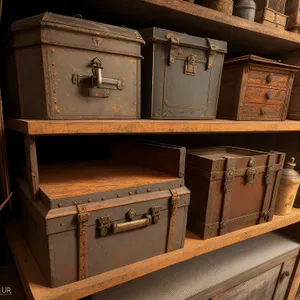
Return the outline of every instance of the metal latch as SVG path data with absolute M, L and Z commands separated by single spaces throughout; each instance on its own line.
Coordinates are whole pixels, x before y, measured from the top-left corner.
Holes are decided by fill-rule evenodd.
M 172 33 L 168 33 L 166 36 L 166 37 L 169 41 L 168 50 L 168 65 L 170 65 L 174 63 L 175 61 L 176 53 L 178 49 L 179 43 L 179 38 L 174 36 Z
M 209 48 L 208 53 L 207 65 L 207 69 L 209 69 L 213 67 L 215 55 L 217 50 L 221 49 L 220 48 L 212 43 L 212 41 L 208 38 L 206 38 L 208 45 Z
M 111 225 L 110 220 L 110 216 L 108 215 L 104 216 L 103 216 L 98 219 L 97 220 L 98 224 L 97 228 L 99 232 L 99 235 L 102 237 L 106 236 L 108 232 L 108 230 Z
M 196 67 L 195 69 L 196 59 L 196 55 L 192 54 L 190 54 L 187 58 L 187 60 L 185 62 L 185 74 L 189 75 L 193 75 L 194 77 L 196 69 Z
M 249 167 L 246 172 L 246 183 L 249 184 L 253 183 L 255 181 L 257 173 L 257 169 L 255 167 L 256 163 L 254 158 L 251 157 L 249 160 L 248 165 Z
M 75 72 L 72 76 L 72 83 L 75 84 L 80 87 L 91 88 L 97 87 L 99 89 L 104 89 L 102 88 L 109 89 L 113 89 L 122 90 L 122 85 L 121 80 L 108 78 L 102 76 L 102 71 L 103 69 L 101 61 L 96 57 L 92 60 L 92 76 L 80 75 L 76 73 Z M 107 93 L 103 95 L 99 93 L 99 97 L 103 98 L 107 98 Z M 98 96 L 94 93 L 92 93 L 91 96 Z

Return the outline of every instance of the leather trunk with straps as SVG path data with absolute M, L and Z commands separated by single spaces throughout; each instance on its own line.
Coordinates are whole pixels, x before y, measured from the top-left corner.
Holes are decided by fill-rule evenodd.
M 197 37 L 154 27 L 140 30 L 140 32 L 147 44 L 142 49 L 142 53 L 145 58 L 142 62 L 142 114 L 144 118 L 161 119 L 213 119 L 215 118 L 224 58 L 227 48 L 227 42 Z
M 272 220 L 277 193 L 285 157 L 285 153 L 275 152 L 264 152 L 234 147 L 211 147 L 213 148 L 191 149 L 187 150 L 186 167 L 186 186 L 191 190 L 191 203 L 189 208 L 188 225 L 188 229 L 199 235 L 205 239 L 220 235 L 249 226 Z
M 184 170 L 185 148 L 161 146 L 154 144 L 133 146 L 129 144 L 123 143 L 113 148 L 120 150 L 113 154 L 111 160 L 52 164 L 39 166 L 40 187 L 38 200 L 34 200 L 30 194 L 29 184 L 20 176 L 18 180 L 18 193 L 22 201 L 24 229 L 27 242 L 43 274 L 51 287 L 56 287 L 92 276 L 157 255 L 183 247 L 186 229 L 188 207 L 190 198 L 190 193 L 184 185 Z M 165 160 L 165 165 L 161 164 L 159 160 Z M 140 160 L 143 155 L 144 163 Z

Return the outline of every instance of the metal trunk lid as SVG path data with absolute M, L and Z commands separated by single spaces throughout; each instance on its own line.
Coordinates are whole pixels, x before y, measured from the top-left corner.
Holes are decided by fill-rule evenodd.
M 122 41 L 133 42 L 140 44 L 144 44 L 144 42 L 138 31 L 122 27 L 119 27 L 74 17 L 70 17 L 46 12 L 46 13 L 28 18 L 17 21 L 12 24 L 10 30 L 14 37 L 13 43 L 13 47 L 23 47 L 43 43 L 52 44 L 55 39 L 50 35 L 50 40 L 48 39 L 48 35 L 43 33 L 55 31 L 56 33 L 56 39 L 59 44 L 62 45 L 70 44 L 69 41 L 65 41 L 58 32 L 61 31 L 72 35 L 73 39 L 72 43 L 72 47 L 92 47 L 92 46 L 100 48 L 103 41 L 103 39 L 114 39 Z M 81 35 L 89 36 L 92 43 L 89 45 L 84 46 L 81 40 L 82 39 Z M 37 31 L 42 33 L 38 35 Z M 72 34 L 78 33 L 78 36 Z
M 184 33 L 180 33 L 165 29 L 154 27 L 139 30 L 146 42 L 163 43 L 169 43 L 171 37 L 177 39 L 179 46 L 183 46 L 191 48 L 199 49 L 208 51 L 211 50 L 211 44 L 214 51 L 219 52 L 224 54 L 227 53 L 227 42 L 223 41 L 205 38 L 197 37 Z

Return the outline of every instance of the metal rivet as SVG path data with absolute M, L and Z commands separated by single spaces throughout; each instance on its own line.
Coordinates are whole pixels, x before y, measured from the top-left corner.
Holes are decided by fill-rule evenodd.
M 120 194 L 117 194 L 118 199 L 120 196 Z
M 74 201 L 74 205 L 77 205 L 77 203 L 78 202 Z
M 138 194 L 138 190 L 137 191 L 136 189 L 135 194 Z
M 60 203 L 59 202 L 58 207 L 62 207 L 62 203 Z
M 57 76 L 57 72 L 53 72 L 53 76 Z
M 130 192 L 129 191 L 129 195 L 132 195 L 134 193 Z
M 62 222 L 61 221 L 60 226 L 64 226 L 64 223 Z
M 105 200 L 105 197 L 102 197 L 101 200 Z
M 89 197 L 88 202 L 91 202 L 93 200 L 90 198 Z
M 83 279 L 86 277 L 84 276 L 80 277 Z
M 83 230 L 82 233 L 83 234 L 86 232 Z
M 147 192 L 150 192 L 152 190 L 149 188 L 148 187 Z

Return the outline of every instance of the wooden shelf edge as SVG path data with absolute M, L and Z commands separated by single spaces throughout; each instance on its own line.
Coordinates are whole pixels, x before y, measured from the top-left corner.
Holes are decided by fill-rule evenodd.
M 129 120 L 30 120 L 9 118 L 5 118 L 5 128 L 20 132 L 26 135 L 48 135 L 103 134 L 156 134 L 185 133 L 227 133 L 250 132 L 273 132 L 296 131 L 300 131 L 300 121 L 287 120 L 285 121 L 242 121 L 222 120 L 218 119 L 214 120 Z
M 201 240 L 196 236 L 191 233 L 187 234 L 184 248 L 154 257 L 114 270 L 88 278 L 87 279 L 56 288 L 50 288 L 46 287 L 43 277 L 22 236 L 21 229 L 19 223 L 15 222 L 6 225 L 6 229 L 7 237 L 16 263 L 18 267 L 27 296 L 31 299 L 65 300 L 81 298 L 109 288 L 114 286 L 145 275 L 175 264 L 226 246 L 243 241 L 268 232 L 300 222 L 300 209 L 293 208 L 292 212 L 287 216 L 274 216 L 273 221 L 253 226 L 224 235 L 207 240 Z
M 226 29 L 234 29 L 236 32 L 241 31 L 246 34 L 252 34 L 259 38 L 271 38 L 285 42 L 288 49 L 282 49 L 282 51 L 290 51 L 299 49 L 300 36 L 296 33 L 285 30 L 280 30 L 277 28 L 256 22 L 251 21 L 232 15 L 228 15 L 196 4 L 181 0 L 143 0 L 143 2 L 157 7 L 167 9 L 171 11 L 183 14 L 187 17 L 192 17 L 209 22 L 213 22 L 217 26 L 226 26 Z M 266 45 L 259 45 L 263 48 Z

